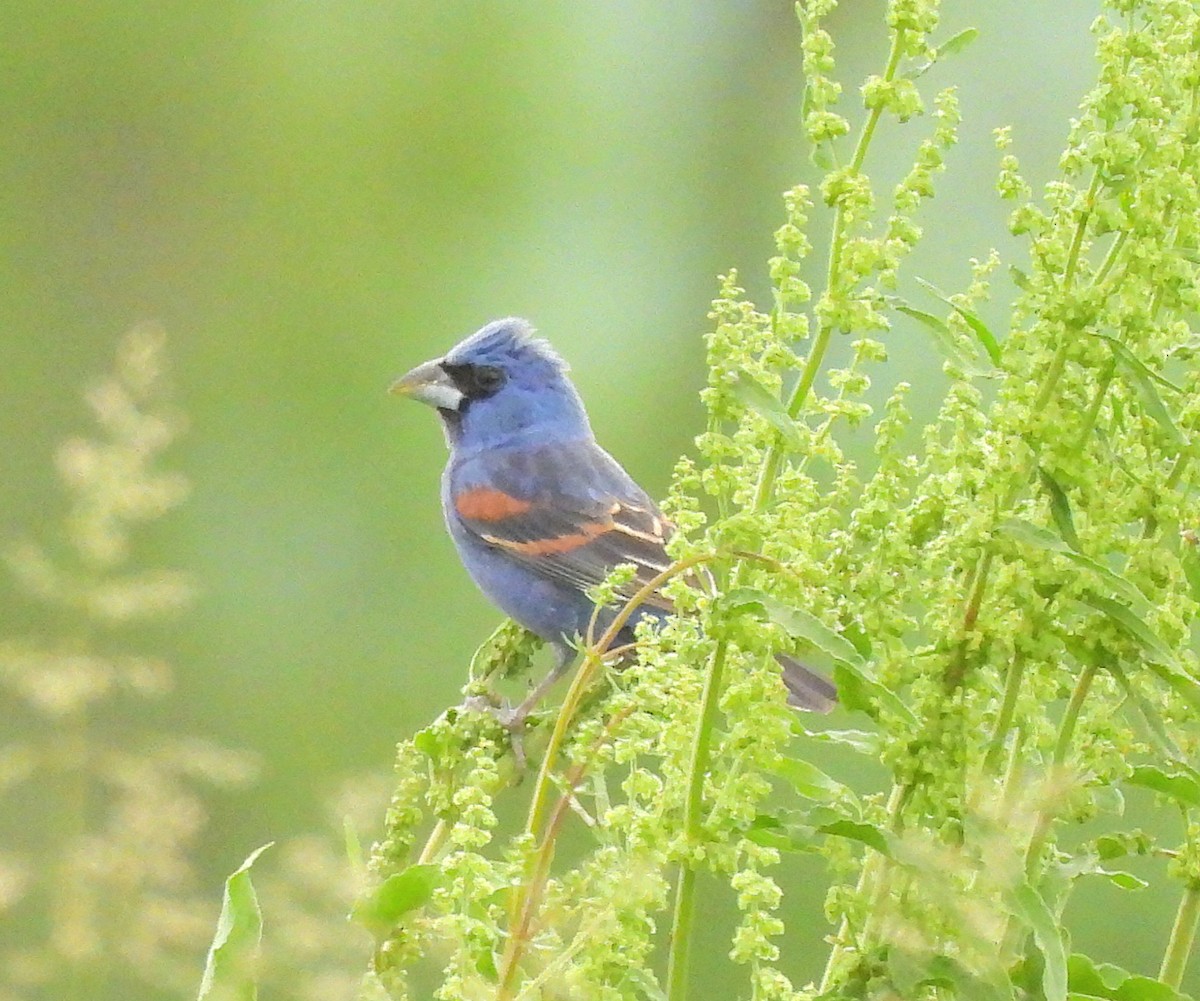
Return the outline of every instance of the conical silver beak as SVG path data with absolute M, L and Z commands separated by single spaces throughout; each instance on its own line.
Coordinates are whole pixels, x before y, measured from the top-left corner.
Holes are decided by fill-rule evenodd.
M 436 359 L 418 366 L 394 382 L 389 389 L 390 393 L 411 398 L 440 409 L 457 410 L 465 396 L 456 386 L 441 364 L 442 359 Z

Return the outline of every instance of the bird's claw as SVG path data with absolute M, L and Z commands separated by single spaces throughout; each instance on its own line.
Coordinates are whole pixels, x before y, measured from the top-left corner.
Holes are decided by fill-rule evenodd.
M 489 714 L 509 735 L 510 744 L 518 774 L 524 773 L 527 762 L 524 746 L 524 734 L 527 722 L 533 708 L 527 700 L 516 707 L 511 707 L 504 703 L 498 704 L 484 695 L 467 696 L 462 705 L 464 710 Z

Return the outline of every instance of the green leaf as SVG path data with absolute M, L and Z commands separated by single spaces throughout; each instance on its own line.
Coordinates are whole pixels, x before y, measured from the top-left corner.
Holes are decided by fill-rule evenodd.
M 839 704 L 847 710 L 864 712 L 873 719 L 878 717 L 878 707 L 885 707 L 893 714 L 913 726 L 917 725 L 916 719 L 910 710 L 896 694 L 868 675 L 864 667 L 839 660 L 834 667 L 834 679 L 838 694 Z
M 222 905 L 216 931 L 209 950 L 197 1001 L 255 1001 L 257 994 L 256 966 L 261 938 L 262 919 L 250 871 L 259 856 L 271 846 L 273 842 L 261 846 L 249 855 L 238 869 L 228 877 L 225 883 Z
M 754 609 L 782 628 L 794 639 L 807 644 L 833 661 L 839 704 L 852 711 L 859 710 L 873 716 L 877 705 L 885 705 L 896 715 L 916 725 L 911 712 L 897 696 L 870 677 L 867 666 L 855 646 L 839 633 L 805 610 L 785 604 L 767 593 L 751 588 L 736 588 L 727 595 L 725 601 L 731 610 L 742 608 Z
M 979 36 L 979 30 L 973 27 L 968 27 L 958 32 L 935 49 L 936 58 L 939 59 L 960 53 Z
M 887 949 L 887 967 L 892 984 L 903 998 L 929 996 L 929 992 L 918 989 L 926 985 L 951 989 L 950 996 L 977 1001 L 1008 1001 L 1015 995 L 1011 985 L 1001 972 L 998 982 L 980 977 L 953 957 L 942 955 L 931 956 L 922 951 L 910 952 L 899 945 L 893 944 Z
M 845 799 L 856 801 L 854 794 L 846 787 L 807 761 L 801 759 L 788 757 L 782 759 L 773 770 L 786 781 L 802 796 L 809 799 L 823 801 L 839 801 Z
M 1020 882 L 1009 889 L 1006 894 L 1007 901 L 1014 914 L 1023 920 L 1030 930 L 1035 944 L 1043 959 L 1042 986 L 1046 1001 L 1066 1001 L 1068 977 L 1066 952 L 1058 921 L 1041 895 L 1028 882 Z
M 832 169 L 835 164 L 831 143 L 825 142 L 814 145 L 810 151 L 809 158 L 811 163 L 816 167 L 821 170 L 827 171 Z
M 995 336 L 979 317 L 974 312 L 957 305 L 947 296 L 931 283 L 921 278 L 917 278 L 918 283 L 937 297 L 957 313 L 967 324 L 986 351 L 993 364 L 999 365 L 1001 355 L 999 344 Z
M 921 65 L 906 71 L 901 75 L 908 79 L 918 79 L 926 73 L 938 62 L 945 58 L 956 54 L 966 48 L 979 34 L 978 29 L 974 28 L 966 28 L 954 35 L 944 43 L 933 50 L 931 58 Z
M 1126 701 L 1136 708 L 1145 724 L 1151 742 L 1160 756 L 1166 760 L 1181 761 L 1182 755 L 1178 747 L 1168 734 L 1163 720 L 1157 710 L 1142 694 L 1138 688 L 1132 685 L 1120 664 L 1108 664 L 1108 671 L 1115 678 L 1125 694 Z
M 1134 611 L 1118 602 L 1088 591 L 1083 595 L 1083 603 L 1102 612 L 1131 638 L 1139 644 L 1147 656 L 1146 667 L 1196 710 L 1200 712 L 1200 684 L 1180 667 L 1172 651 Z
M 1028 275 L 1022 270 L 1014 265 L 1010 265 L 1009 269 L 1009 273 L 1015 285 L 1020 289 L 1024 291 L 1031 291 L 1033 287 L 1032 282 Z
M 1114 964 L 1094 963 L 1089 957 L 1079 954 L 1073 954 L 1068 963 L 1069 984 L 1072 996 L 1109 999 L 1113 1001 L 1190 1001 L 1189 996 L 1178 992 L 1163 982 L 1146 977 L 1132 974 Z
M 783 628 L 793 639 L 801 640 L 821 651 L 834 660 L 854 664 L 862 664 L 862 659 L 855 647 L 839 633 L 805 610 L 785 604 L 767 593 L 751 588 L 737 588 L 727 595 L 726 602 L 729 609 L 746 608 L 756 608 L 771 621 Z
M 1080 551 L 1081 547 L 1074 524 L 1069 499 L 1061 486 L 1048 470 L 1039 465 L 1038 469 L 1039 479 L 1048 496 L 1052 519 L 1066 543 L 1075 551 Z
M 376 888 L 358 899 L 352 910 L 351 918 L 378 936 L 388 934 L 405 915 L 427 903 L 442 877 L 440 866 L 429 864 L 415 864 L 389 876 Z
M 735 398 L 762 417 L 778 431 L 787 443 L 795 448 L 802 448 L 804 444 L 799 433 L 795 420 L 788 414 L 782 401 L 753 378 L 741 372 L 732 386 L 732 392 Z
M 1195 543 L 1185 542 L 1180 558 L 1183 571 L 1188 582 L 1191 593 L 1194 600 L 1200 601 L 1200 552 Z
M 1152 659 L 1161 664 L 1174 665 L 1176 661 L 1174 654 L 1149 626 L 1142 617 L 1124 604 L 1091 591 L 1085 591 L 1082 598 L 1083 603 L 1102 612 L 1131 638 L 1135 640 Z
M 877 757 L 880 753 L 881 743 L 879 735 L 872 732 L 857 730 L 816 730 L 806 731 L 805 735 L 814 740 L 846 746 L 861 754 L 873 757 Z
M 815 831 L 811 826 L 800 823 L 794 823 L 771 814 L 758 814 L 746 832 L 746 837 L 754 843 L 786 852 L 799 852 L 812 853 L 817 850 Z
M 877 826 L 862 822 L 842 819 L 816 827 L 818 832 L 860 842 L 888 857 L 893 856 L 890 836 Z
M 1149 886 L 1148 882 L 1131 873 L 1118 870 L 1107 870 L 1097 866 L 1092 873 L 1101 876 L 1121 889 L 1130 890 L 1140 890 L 1145 889 Z
M 1135 585 L 1100 562 L 1070 548 L 1063 538 L 1047 529 L 1014 517 L 998 525 L 998 531 L 1019 542 L 1044 550 L 1058 553 L 1080 566 L 1086 568 L 1094 574 L 1113 598 L 1123 601 L 1141 614 L 1147 613 L 1151 607 L 1149 601 Z
M 1164 770 L 1156 765 L 1143 765 L 1135 768 L 1130 776 L 1125 780 L 1128 784 L 1150 789 L 1176 801 L 1186 807 L 1200 807 L 1200 781 L 1195 774 L 1189 774 L 1181 769 Z
M 969 353 L 963 349 L 946 323 L 938 317 L 925 311 L 917 309 L 900 300 L 892 300 L 891 305 L 899 312 L 919 322 L 932 334 L 935 345 L 946 360 L 955 365 L 969 375 L 986 375 L 988 371 L 980 366 L 978 356 Z
M 1155 848 L 1154 839 L 1142 830 L 1110 832 L 1097 837 L 1093 843 L 1095 852 L 1099 859 L 1106 860 L 1131 856 L 1144 856 L 1150 854 Z
M 1124 344 L 1109 335 L 1099 334 L 1110 345 L 1119 364 L 1131 378 L 1147 414 L 1161 427 L 1173 444 L 1180 448 L 1186 448 L 1189 442 L 1179 429 L 1158 393 L 1155 381 L 1182 393 L 1181 388 L 1153 372 Z

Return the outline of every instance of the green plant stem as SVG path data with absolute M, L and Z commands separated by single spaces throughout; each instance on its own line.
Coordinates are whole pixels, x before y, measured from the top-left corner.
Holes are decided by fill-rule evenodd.
M 1100 666 L 1092 662 L 1083 668 L 1073 689 L 1060 725 L 1058 739 L 1055 746 L 1053 761 L 1057 767 L 1065 763 L 1078 721 L 1078 717 Z
M 439 818 L 431 832 L 418 858 L 417 864 L 427 864 L 432 862 L 444 843 L 450 829 L 450 825 L 445 818 Z
M 850 942 L 851 928 L 849 917 L 843 916 L 821 979 L 819 993 L 823 995 L 833 986 L 833 980 L 845 955 L 853 946 Z M 878 880 L 882 882 L 881 877 L 886 858 L 879 853 L 868 850 L 868 856 L 864 861 L 854 893 L 855 898 L 862 899 L 870 886 Z M 898 833 L 903 810 L 912 791 L 912 785 L 895 783 L 890 791 L 887 807 L 888 826 L 892 833 Z
M 698 844 L 702 830 L 703 789 L 709 766 L 712 736 L 715 725 L 728 644 L 726 640 L 722 639 L 717 642 L 709 662 L 703 691 L 700 715 L 694 735 L 689 770 L 689 779 L 684 816 L 684 833 L 685 851 Z M 696 869 L 686 857 L 679 869 L 667 967 L 667 996 L 670 1001 L 682 1001 L 686 998 L 694 911 Z
M 984 553 L 975 573 L 963 617 L 963 634 L 956 647 L 954 658 L 948 666 L 944 678 L 944 688 L 947 693 L 955 692 L 963 684 L 966 674 L 970 635 L 974 630 L 982 602 L 994 556 L 990 549 Z
M 793 420 L 799 417 L 824 361 L 833 332 L 830 324 L 819 324 L 817 335 L 800 375 L 787 400 L 786 411 Z M 846 226 L 844 206 L 840 201 L 835 208 L 828 261 L 825 296 L 831 296 L 840 283 Z M 753 510 L 762 511 L 769 501 L 784 453 L 784 443 L 778 436 L 768 448 L 755 492 Z M 848 171 L 854 174 L 860 173 L 883 110 L 882 104 L 871 110 L 858 137 Z M 883 79 L 890 82 L 895 78 L 903 53 L 904 29 L 894 34 Z
M 1158 979 L 1178 991 L 1181 985 L 1195 940 L 1197 927 L 1200 922 L 1200 883 L 1189 882 L 1185 888 L 1175 919 L 1159 973 Z
M 1192 455 L 1192 451 L 1184 451 L 1179 454 L 1171 471 L 1163 484 L 1163 490 L 1171 490 L 1176 488 L 1187 469 Z M 1158 528 L 1158 521 L 1153 512 L 1146 516 L 1143 526 L 1142 539 L 1149 539 Z
M 1092 663 L 1083 668 L 1073 689 L 1061 722 L 1053 756 L 1053 765 L 1058 768 L 1065 764 L 1078 722 L 1078 718 L 1096 675 L 1101 668 L 1098 664 Z M 1026 874 L 1031 883 L 1036 883 L 1036 872 L 1051 828 L 1052 816 L 1043 810 L 1039 815 L 1035 831 L 1026 854 Z
M 998 761 L 1005 739 L 1012 725 L 1017 701 L 1025 671 L 1025 657 L 1019 650 L 1014 656 L 1008 670 L 1002 702 L 985 757 L 985 768 L 994 769 Z

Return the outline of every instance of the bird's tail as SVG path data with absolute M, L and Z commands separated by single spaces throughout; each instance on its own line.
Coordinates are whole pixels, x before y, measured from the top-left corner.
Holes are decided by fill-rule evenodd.
M 788 692 L 787 700 L 789 705 L 797 708 L 824 713 L 832 711 L 837 703 L 837 690 L 832 682 L 804 666 L 793 658 L 777 653 L 775 658 L 781 669 L 782 679 Z

